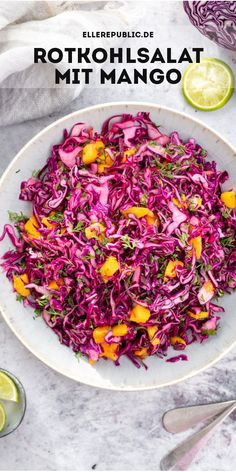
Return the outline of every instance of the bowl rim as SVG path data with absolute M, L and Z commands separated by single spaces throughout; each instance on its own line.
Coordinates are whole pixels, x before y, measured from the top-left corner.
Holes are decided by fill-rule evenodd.
M 144 101 L 117 101 L 113 102 L 101 103 L 83 108 L 72 112 L 54 121 L 45 127 L 32 137 L 17 153 L 5 170 L 0 178 L 0 189 L 1 191 L 1 186 L 13 166 L 20 156 L 33 144 L 35 140 L 41 137 L 57 125 L 62 124 L 69 119 L 77 116 L 86 112 L 95 111 L 104 108 L 112 108 L 124 106 L 137 106 L 141 108 L 151 108 L 160 109 L 185 118 L 193 123 L 203 127 L 230 148 L 235 158 L 236 158 L 236 148 L 226 139 L 222 135 L 206 124 L 201 120 L 181 111 L 166 106 Z M 215 364 L 225 356 L 236 344 L 236 336 L 234 341 L 211 361 L 198 369 L 194 369 L 187 374 L 183 375 L 176 380 L 164 382 L 158 385 L 136 386 L 128 386 L 102 385 L 98 382 L 94 381 L 85 381 L 82 379 L 78 380 L 73 374 L 69 374 L 59 367 L 55 367 L 52 363 L 42 356 L 36 353 L 33 348 L 30 347 L 25 339 L 18 333 L 13 324 L 9 319 L 7 313 L 2 306 L 1 299 L 0 300 L 0 308 L 2 316 L 8 326 L 15 335 L 24 346 L 29 351 L 46 366 L 51 368 L 58 373 L 77 382 L 91 387 L 100 388 L 105 390 L 134 392 L 135 391 L 145 391 L 157 389 L 175 385 L 192 377 L 204 371 Z

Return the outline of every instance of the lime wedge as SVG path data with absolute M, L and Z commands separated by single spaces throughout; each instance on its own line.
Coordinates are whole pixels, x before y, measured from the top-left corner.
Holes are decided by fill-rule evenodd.
M 188 66 L 182 78 L 182 89 L 184 95 L 189 104 L 198 109 L 205 111 L 210 111 L 218 109 L 225 105 L 232 96 L 234 89 L 234 76 L 230 67 L 224 62 L 218 59 L 203 58 L 200 63 L 193 63 Z
M 0 432 L 2 431 L 5 425 L 6 421 L 6 415 L 5 410 L 2 404 L 0 402 Z
M 3 372 L 0 371 L 0 399 L 5 400 L 17 402 L 19 397 L 17 388 L 15 384 L 11 378 Z

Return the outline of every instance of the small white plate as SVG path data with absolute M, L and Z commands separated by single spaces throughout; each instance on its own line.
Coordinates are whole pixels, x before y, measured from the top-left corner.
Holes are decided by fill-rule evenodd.
M 86 384 L 98 387 L 119 390 L 140 390 L 156 388 L 173 384 L 192 376 L 213 364 L 229 351 L 236 342 L 236 292 L 220 300 L 220 304 L 224 306 L 225 312 L 222 316 L 221 326 L 217 334 L 202 344 L 192 344 L 187 350 L 189 361 L 172 364 L 153 357 L 147 360 L 148 370 L 142 368 L 138 369 L 126 359 L 122 359 L 120 367 L 115 367 L 112 362 L 102 361 L 92 367 L 86 360 L 81 359 L 79 363 L 70 349 L 60 344 L 56 335 L 41 319 L 33 319 L 33 309 L 25 309 L 16 299 L 11 286 L 4 274 L 0 273 L 1 290 L 0 295 L 0 306 L 4 318 L 11 329 L 24 345 L 36 356 L 47 365 L 66 376 Z M 169 133 L 176 130 L 184 140 L 194 136 L 195 140 L 209 151 L 209 159 L 214 159 L 221 170 L 226 169 L 231 177 L 226 186 L 233 186 L 236 180 L 236 150 L 217 133 L 199 121 L 185 114 L 172 109 L 144 102 L 132 102 L 124 103 L 120 102 L 89 107 L 66 116 L 53 123 L 38 134 L 24 146 L 14 159 L 0 180 L 0 234 L 8 218 L 8 211 L 22 211 L 30 216 L 31 204 L 18 200 L 20 182 L 29 178 L 33 170 L 42 167 L 50 154 L 52 145 L 61 141 L 64 128 L 70 129 L 75 122 L 84 121 L 88 123 L 98 131 L 107 117 L 123 113 L 130 113 L 135 114 L 139 111 L 150 112 L 152 120 L 159 125 L 164 132 Z M 0 258 L 11 246 L 8 237 L 0 245 Z M 173 355 L 176 351 L 169 351 L 168 356 Z

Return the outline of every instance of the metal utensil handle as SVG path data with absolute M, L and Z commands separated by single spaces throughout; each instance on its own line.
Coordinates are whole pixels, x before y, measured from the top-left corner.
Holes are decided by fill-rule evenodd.
M 231 400 L 233 401 L 228 401 L 216 403 L 199 405 L 184 407 L 177 408 L 167 411 L 164 415 L 162 420 L 164 428 L 169 432 L 174 433 L 183 432 L 197 424 L 201 422 L 211 418 L 219 414 L 235 402 L 235 400 Z
M 165 456 L 161 462 L 161 470 L 186 470 L 198 452 L 208 441 L 211 436 L 215 430 L 224 420 L 227 416 L 231 414 L 236 407 L 236 402 L 235 402 L 224 411 L 214 420 L 207 426 L 198 432 L 194 434 L 189 438 L 183 442 L 172 451 L 166 456 Z

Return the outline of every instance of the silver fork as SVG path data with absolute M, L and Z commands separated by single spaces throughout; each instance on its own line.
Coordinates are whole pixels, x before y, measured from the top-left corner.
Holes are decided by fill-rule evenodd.
M 217 415 L 225 410 L 230 406 L 234 404 L 236 400 L 232 400 L 230 401 L 225 401 L 216 403 L 191 406 L 175 408 L 168 411 L 163 415 L 162 422 L 165 429 L 169 432 L 174 433 L 183 432 L 201 422 L 211 418 Z
M 218 415 L 213 421 L 198 432 L 194 434 L 189 438 L 184 441 L 178 446 L 163 458 L 160 465 L 162 470 L 186 470 L 193 460 L 198 452 L 208 441 L 216 429 L 233 411 L 236 407 L 236 401 L 231 401 L 229 402 L 222 402 L 219 404 L 205 405 L 183 408 L 174 409 L 179 411 L 173 415 L 173 410 L 165 414 L 163 420 L 166 418 L 165 422 L 169 432 L 171 427 L 171 432 L 177 432 L 176 427 L 178 431 L 184 431 L 198 422 L 216 415 Z M 181 422 L 175 421 L 174 426 L 170 427 L 170 414 L 168 419 L 168 413 L 172 412 L 173 417 L 177 418 L 180 414 L 180 410 L 186 413 L 189 408 L 191 413 L 189 422 L 186 418 Z M 211 415 L 207 414 L 207 409 L 210 405 Z M 217 410 L 217 405 L 221 408 L 221 413 L 219 413 L 219 407 Z M 204 413 L 200 411 L 203 406 Z M 179 429 L 178 424 L 181 424 L 181 429 Z M 225 403 L 227 404 L 225 408 Z

